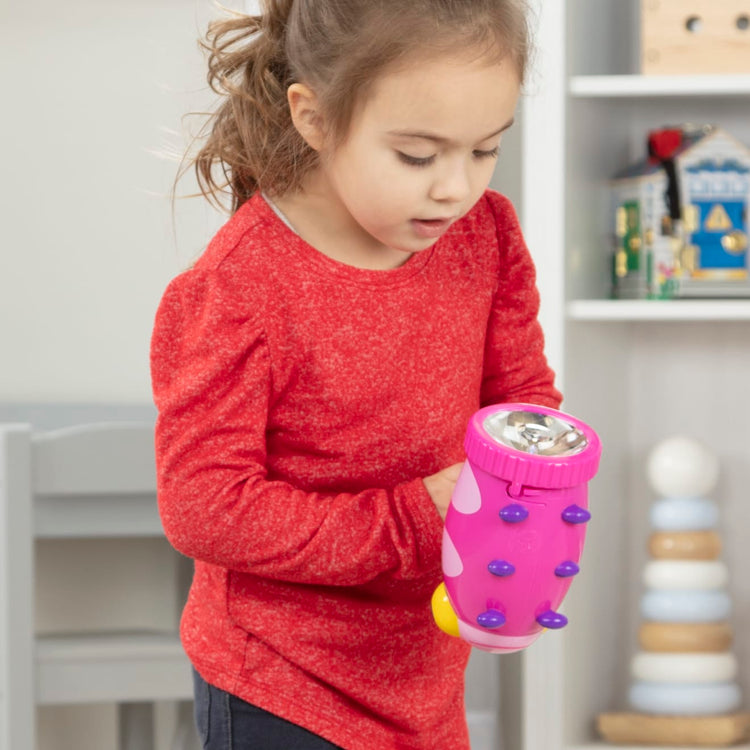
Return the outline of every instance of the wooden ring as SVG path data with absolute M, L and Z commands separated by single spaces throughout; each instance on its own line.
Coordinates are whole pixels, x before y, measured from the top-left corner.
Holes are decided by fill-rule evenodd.
M 726 651 L 731 648 L 733 637 L 732 628 L 728 622 L 704 623 L 644 622 L 639 629 L 639 641 L 641 648 L 647 651 L 670 652 L 713 652 Z
M 654 532 L 649 538 L 648 548 L 650 556 L 657 559 L 679 559 L 710 560 L 718 558 L 722 549 L 722 539 L 715 531 L 696 531 L 694 532 Z
M 697 591 L 662 590 L 650 590 L 645 593 L 641 600 L 641 613 L 645 620 L 661 622 L 677 622 L 686 623 L 717 622 L 727 620 L 731 613 L 732 605 L 730 597 L 726 591 L 713 590 Z
M 638 652 L 631 661 L 631 676 L 636 680 L 647 682 L 688 684 L 703 683 L 726 682 L 734 680 L 737 674 L 737 660 L 734 654 L 730 652 L 708 653 L 672 653 Z
M 654 560 L 648 562 L 643 569 L 642 581 L 646 588 L 655 589 L 686 590 L 699 590 L 720 589 L 727 586 L 729 579 L 728 568 L 724 562 L 719 560 Z
M 663 498 L 656 501 L 652 506 L 650 512 L 651 525 L 654 530 L 663 532 L 700 531 L 711 530 L 717 527 L 719 515 L 718 506 L 714 502 L 704 498 Z
M 735 683 L 722 683 L 683 685 L 658 683 L 636 682 L 631 687 L 628 695 L 631 706 L 636 710 L 651 714 L 684 715 L 710 715 L 726 713 L 738 707 L 741 702 L 741 691 Z

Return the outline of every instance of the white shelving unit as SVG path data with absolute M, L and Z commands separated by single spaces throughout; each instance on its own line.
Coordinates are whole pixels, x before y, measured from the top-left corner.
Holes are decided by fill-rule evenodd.
M 737 74 L 724 76 L 712 75 L 689 76 L 593 75 L 574 76 L 570 78 L 568 89 L 571 96 L 583 98 L 590 97 L 610 98 L 631 97 L 697 97 L 748 96 L 750 92 L 750 75 Z
M 642 570 L 648 533 L 648 509 L 653 499 L 644 477 L 645 458 L 653 445 L 670 434 L 686 434 L 711 444 L 721 459 L 722 473 L 716 496 L 722 512 L 723 557 L 730 567 L 735 643 L 746 707 L 750 705 L 750 641 L 740 636 L 750 628 L 750 588 L 742 581 L 750 556 L 743 529 L 750 528 L 750 505 L 746 501 L 750 477 L 750 395 L 750 300 L 617 301 L 609 299 L 609 225 L 607 184 L 614 173 L 643 154 L 649 129 L 683 122 L 717 123 L 750 145 L 750 75 L 644 77 L 638 74 L 639 0 L 536 0 L 538 19 L 537 49 L 539 73 L 531 82 L 522 117 L 523 134 L 521 215 L 526 238 L 536 259 L 548 353 L 565 394 L 564 409 L 590 422 L 600 433 L 604 448 L 601 470 L 591 488 L 592 519 L 580 573 L 565 604 L 571 625 L 560 633 L 547 634 L 522 656 L 522 750 L 602 750 L 609 747 L 596 736 L 596 714 L 626 708 L 630 658 L 637 647 Z
M 566 306 L 567 320 L 574 321 L 604 322 L 609 321 L 655 321 L 691 322 L 710 321 L 750 321 L 750 300 L 684 300 L 672 301 L 632 300 L 570 300 Z

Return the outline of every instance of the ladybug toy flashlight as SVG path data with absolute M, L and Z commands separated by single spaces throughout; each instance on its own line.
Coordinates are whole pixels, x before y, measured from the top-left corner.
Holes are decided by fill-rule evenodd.
M 528 647 L 545 628 L 558 629 L 568 623 L 558 609 L 578 569 L 589 515 L 586 485 L 598 470 L 601 448 L 599 438 L 589 426 L 563 412 L 543 407 L 517 403 L 496 405 L 479 410 L 470 420 L 465 440 L 467 459 L 459 476 L 446 517 L 442 548 L 443 582 L 434 593 L 432 601 L 433 616 L 441 630 L 462 638 L 474 647 L 493 652 L 513 652 Z

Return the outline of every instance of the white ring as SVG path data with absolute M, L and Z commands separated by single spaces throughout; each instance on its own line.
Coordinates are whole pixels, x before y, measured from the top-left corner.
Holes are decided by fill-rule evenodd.
M 705 591 L 691 590 L 652 590 L 646 592 L 641 599 L 641 614 L 647 620 L 673 623 L 694 623 L 717 622 L 728 619 L 732 608 L 731 599 L 726 591 L 709 590 Z
M 728 583 L 729 577 L 727 565 L 722 561 L 717 560 L 709 561 L 687 560 L 652 560 L 645 565 L 643 571 L 643 583 L 647 588 L 658 589 L 698 589 L 703 590 L 724 588 Z
M 684 685 L 639 682 L 632 685 L 629 692 L 629 701 L 632 707 L 639 711 L 655 714 L 690 715 L 709 715 L 727 713 L 737 708 L 741 702 L 741 691 L 735 683 L 720 683 Z
M 631 661 L 631 674 L 634 679 L 646 682 L 667 683 L 711 683 L 732 681 L 737 675 L 737 661 L 735 655 L 730 652 L 706 653 L 672 653 L 638 652 Z
M 686 531 L 709 530 L 713 529 L 717 526 L 719 515 L 718 506 L 713 502 L 704 498 L 662 498 L 654 503 L 651 508 L 650 517 L 652 527 L 659 531 Z

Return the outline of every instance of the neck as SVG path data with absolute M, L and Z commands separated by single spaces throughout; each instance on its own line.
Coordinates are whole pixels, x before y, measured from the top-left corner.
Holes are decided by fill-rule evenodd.
M 302 187 L 295 192 L 273 198 L 273 202 L 281 210 L 299 236 L 327 257 L 350 266 L 371 270 L 387 270 L 395 268 L 406 262 L 411 255 L 382 244 L 364 230 L 349 213 L 344 205 L 332 196 L 336 195 L 319 170 L 314 170 L 305 180 Z

